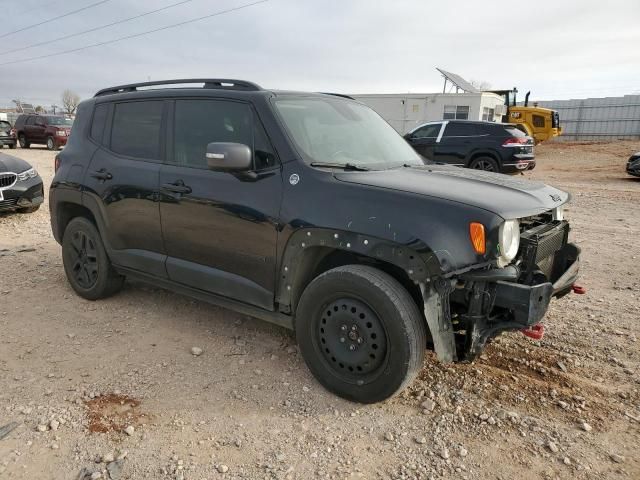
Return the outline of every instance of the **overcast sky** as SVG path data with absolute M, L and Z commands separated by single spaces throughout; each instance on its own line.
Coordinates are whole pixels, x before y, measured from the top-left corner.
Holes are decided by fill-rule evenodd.
M 65 40 L 48 41 L 177 3 L 181 0 L 111 0 L 78 13 L 13 34 L 6 34 L 87 6 L 100 0 L 1 0 L 0 45 L 0 106 L 8 106 L 13 98 L 41 105 L 60 104 L 61 92 L 67 87 L 86 97 L 107 86 L 140 81 L 189 77 L 222 77 L 248 79 L 269 88 L 362 93 L 436 92 L 442 90 L 442 80 L 435 66 L 457 73 L 468 80 L 487 81 L 494 89 L 517 86 L 522 93 L 532 90 L 531 100 L 640 94 L 640 0 L 539 0 L 531 2 L 460 0 L 453 2 L 418 0 L 269 0 L 253 6 L 156 33 L 58 56 L 49 55 L 154 29 L 252 3 L 256 0 L 194 0 L 149 16 Z M 12 51 L 42 41 L 44 45 L 16 52 Z M 19 61 L 42 56 L 48 57 L 35 60 Z

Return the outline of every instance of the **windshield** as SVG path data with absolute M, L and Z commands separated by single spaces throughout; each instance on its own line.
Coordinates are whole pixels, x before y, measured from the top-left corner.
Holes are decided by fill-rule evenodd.
M 354 166 L 370 169 L 383 169 L 396 167 L 404 164 L 419 165 L 424 164 L 420 157 L 397 132 L 370 108 L 352 101 L 340 99 L 317 97 L 319 98 L 287 98 L 275 100 L 276 109 L 280 114 L 288 131 L 306 162 L 318 164 L 323 163 Z
M 53 117 L 47 117 L 48 123 L 49 125 L 64 126 L 72 126 L 74 120 L 62 117 L 55 117 L 51 116 Z

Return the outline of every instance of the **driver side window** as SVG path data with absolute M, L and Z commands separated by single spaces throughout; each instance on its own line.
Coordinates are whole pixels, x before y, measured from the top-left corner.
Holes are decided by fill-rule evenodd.
M 238 102 L 219 100 L 176 100 L 175 104 L 174 127 L 174 157 L 168 159 L 169 163 L 195 168 L 207 169 L 206 150 L 208 144 L 214 142 L 227 142 L 245 144 L 254 150 L 254 168 L 258 170 L 273 167 L 276 163 L 276 157 L 262 126 L 258 119 L 254 119 L 253 110 L 246 104 Z
M 437 138 L 441 128 L 441 124 L 434 124 L 432 125 L 427 125 L 420 128 L 413 132 L 412 136 L 415 138 Z

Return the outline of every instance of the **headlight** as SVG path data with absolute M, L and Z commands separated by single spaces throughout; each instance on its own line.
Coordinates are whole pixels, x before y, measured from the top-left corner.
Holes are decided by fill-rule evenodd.
M 517 219 L 505 221 L 499 228 L 499 249 L 498 266 L 503 267 L 507 265 L 516 257 L 519 247 L 520 238 L 519 223 Z
M 557 221 L 561 221 L 564 220 L 564 205 L 561 205 L 553 209 L 552 214 L 553 220 Z
M 17 175 L 18 179 L 18 181 L 25 181 L 31 178 L 33 178 L 37 176 L 37 171 L 33 168 L 31 168 Z
M 57 130 L 56 133 L 57 136 L 64 136 L 62 137 L 66 136 L 66 131 L 62 130 Z

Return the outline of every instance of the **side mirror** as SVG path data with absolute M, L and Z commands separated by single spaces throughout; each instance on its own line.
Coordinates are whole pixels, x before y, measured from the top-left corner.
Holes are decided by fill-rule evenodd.
M 206 157 L 208 168 L 213 171 L 238 172 L 250 170 L 252 165 L 252 153 L 250 148 L 246 144 L 223 142 L 215 142 L 207 144 Z
M 404 135 L 405 140 L 412 140 L 416 137 L 411 133 L 408 133 Z

